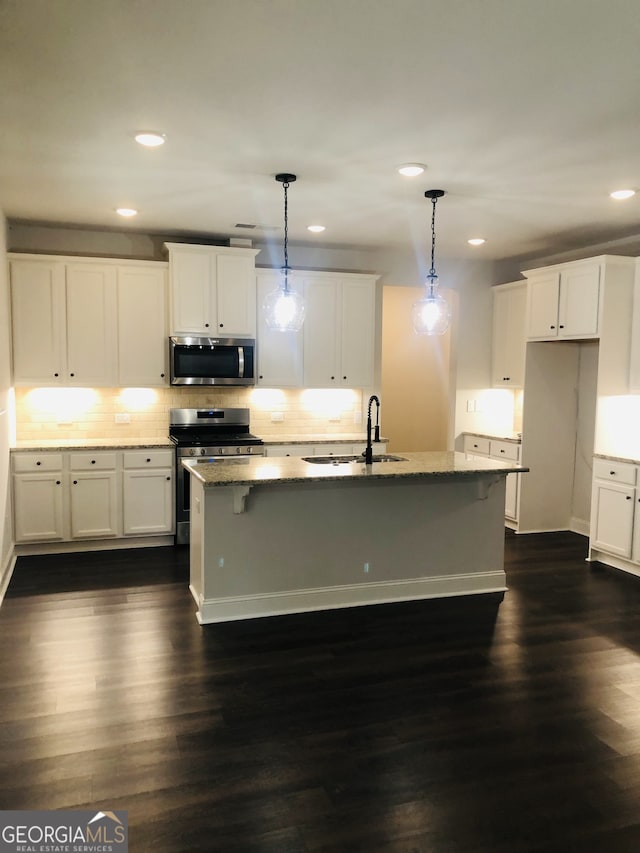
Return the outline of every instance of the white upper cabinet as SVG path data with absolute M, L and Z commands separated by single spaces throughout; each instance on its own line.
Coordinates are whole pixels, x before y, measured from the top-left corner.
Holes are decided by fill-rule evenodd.
M 284 332 L 270 329 L 267 325 L 263 306 L 265 298 L 279 283 L 279 272 L 272 270 L 259 270 L 257 274 L 257 384 L 264 387 L 301 387 L 303 382 L 303 330 Z M 302 284 L 296 274 L 291 274 L 291 284 L 300 293 Z
M 116 377 L 116 271 L 114 266 L 97 262 L 85 262 L 30 256 L 18 257 L 10 256 L 14 369 L 14 382 L 18 385 L 114 385 Z
M 167 272 L 164 266 L 127 265 L 119 267 L 117 272 L 118 328 L 118 385 L 123 386 L 147 387 L 167 385 L 168 378 Z
M 197 336 L 231 337 L 235 336 L 254 337 L 256 332 L 256 294 L 255 257 L 259 250 L 229 247 L 207 246 L 173 243 L 165 243 L 169 253 L 169 274 L 171 297 L 171 334 Z
M 66 379 L 66 322 L 65 299 L 65 266 L 63 262 L 25 259 L 11 259 L 10 268 L 13 338 L 13 359 L 14 381 L 17 385 L 41 385 L 62 384 Z
M 492 384 L 497 387 L 522 387 L 524 380 L 525 348 L 526 344 L 525 327 L 527 300 L 527 283 L 522 281 L 497 286 L 493 288 L 493 326 L 492 349 Z
M 375 380 L 374 371 L 376 328 L 376 276 L 333 274 L 304 275 L 305 318 L 303 331 L 304 349 L 304 386 L 309 387 L 371 387 Z
M 601 283 L 601 263 L 597 260 L 586 262 L 576 262 L 543 270 L 525 271 L 528 281 L 527 316 L 527 335 L 530 340 L 576 339 L 594 338 L 599 336 L 600 287 Z

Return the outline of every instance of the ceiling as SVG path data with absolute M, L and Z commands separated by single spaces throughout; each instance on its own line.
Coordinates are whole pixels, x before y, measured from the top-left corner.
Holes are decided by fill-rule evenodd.
M 423 193 L 432 187 L 447 191 L 437 208 L 437 252 L 460 257 L 499 259 L 548 255 L 640 234 L 640 193 L 625 203 L 610 200 L 610 190 L 640 187 L 640 11 L 632 0 L 29 0 L 0 0 L 0 206 L 9 219 L 216 237 L 282 238 L 283 194 L 273 175 L 284 170 L 299 177 L 289 190 L 290 241 L 336 247 L 399 247 L 428 243 L 431 206 Z M 144 150 L 132 140 L 140 129 L 162 130 L 168 139 L 162 149 Z M 395 169 L 404 162 L 426 163 L 427 171 L 417 179 L 402 178 Z M 122 205 L 139 209 L 137 218 L 124 222 L 113 210 Z M 326 225 L 325 233 L 311 236 L 305 226 L 316 222 Z M 485 236 L 482 248 L 468 247 L 467 238 Z M 251 230 L 236 228 L 238 222 L 257 226 Z

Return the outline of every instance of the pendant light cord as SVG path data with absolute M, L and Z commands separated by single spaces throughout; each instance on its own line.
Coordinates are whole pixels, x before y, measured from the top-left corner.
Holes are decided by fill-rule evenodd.
M 435 196 L 432 200 L 432 209 L 431 232 L 432 236 L 431 243 L 431 268 L 428 277 L 430 280 L 430 285 L 432 289 L 434 285 L 433 282 L 436 277 L 435 264 L 435 215 L 437 199 Z
M 288 275 L 289 271 L 288 258 L 288 195 L 287 193 L 289 185 L 288 181 L 283 183 L 284 191 L 284 290 L 286 294 L 289 290 L 288 283 Z

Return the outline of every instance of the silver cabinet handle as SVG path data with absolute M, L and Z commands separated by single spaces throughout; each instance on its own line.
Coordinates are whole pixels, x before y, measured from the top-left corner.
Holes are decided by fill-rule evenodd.
M 238 347 L 239 371 L 238 369 L 239 378 L 244 378 L 245 361 L 244 356 L 244 347 Z

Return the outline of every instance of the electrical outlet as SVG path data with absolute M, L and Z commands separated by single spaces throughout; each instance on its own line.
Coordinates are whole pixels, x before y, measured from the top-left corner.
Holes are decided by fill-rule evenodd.
M 130 413 L 115 413 L 115 423 L 122 424 L 126 424 L 130 423 Z
M 466 405 L 466 410 L 468 413 L 472 413 L 476 411 L 476 400 L 472 399 L 468 399 Z
M 364 564 L 364 573 L 369 573 L 369 564 L 370 563 L 366 562 Z

